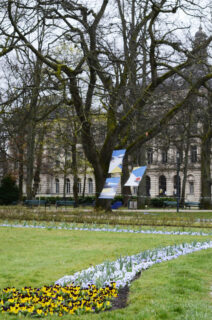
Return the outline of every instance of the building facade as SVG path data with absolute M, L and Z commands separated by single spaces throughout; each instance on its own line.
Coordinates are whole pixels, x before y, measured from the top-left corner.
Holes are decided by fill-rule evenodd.
M 172 147 L 167 150 L 160 149 L 152 147 L 146 147 L 146 161 L 147 169 L 146 174 L 144 177 L 146 184 L 146 191 L 143 196 L 151 197 L 151 198 L 164 196 L 171 197 L 175 197 L 177 194 L 177 154 L 178 150 L 176 148 Z M 189 149 L 188 156 L 188 164 L 185 187 L 185 200 L 190 201 L 199 201 L 201 197 L 201 179 L 200 146 L 196 144 L 192 144 Z M 53 196 L 64 197 L 64 188 L 66 197 L 73 197 L 73 177 L 70 173 L 65 179 L 65 185 L 64 182 L 64 177 L 61 175 L 56 175 L 54 176 L 42 173 L 41 175 L 41 179 L 37 196 L 44 196 L 49 197 Z M 79 174 L 78 179 L 78 192 L 79 196 L 96 196 L 95 181 L 94 176 L 91 169 L 85 174 Z M 180 195 L 182 191 L 184 176 L 184 161 L 182 160 L 179 167 Z M 137 188 L 131 188 L 132 196 L 137 194 Z M 119 186 L 117 194 L 121 196 L 121 188 Z M 184 157 L 183 152 L 180 156 Z M 211 164 L 211 172 L 212 170 L 212 162 Z

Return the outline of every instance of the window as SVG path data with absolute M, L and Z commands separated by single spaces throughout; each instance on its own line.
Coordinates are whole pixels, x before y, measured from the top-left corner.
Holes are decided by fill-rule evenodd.
M 163 164 L 167 163 L 168 155 L 168 154 L 167 150 L 162 150 L 162 162 Z
M 70 180 L 68 177 L 66 180 L 66 194 L 70 194 Z
M 81 180 L 78 178 L 78 193 L 81 194 L 82 190 Z
M 151 182 L 151 181 L 150 177 L 146 175 L 146 195 L 149 196 L 150 196 Z
M 37 192 L 40 193 L 41 193 L 42 189 L 41 191 L 41 184 L 39 183 Z
M 152 148 L 148 148 L 147 151 L 147 162 L 148 164 L 152 164 L 153 162 L 153 149 Z
M 193 146 L 195 145 L 191 146 L 191 163 L 196 163 L 197 161 L 197 146 Z
M 183 155 L 182 151 L 179 151 L 179 149 L 176 153 L 176 162 L 177 164 L 179 160 L 179 164 L 181 164 L 183 159 Z
M 88 180 L 88 192 L 89 194 L 93 194 L 93 181 L 90 177 Z
M 159 178 L 159 195 L 166 195 L 166 177 L 163 175 L 162 174 Z
M 59 180 L 57 177 L 55 180 L 55 186 L 56 194 L 59 194 Z
M 138 194 L 138 187 L 133 187 L 133 194 L 136 195 Z
M 194 182 L 193 181 L 189 181 L 189 194 L 193 195 L 194 193 Z
M 188 178 L 188 189 L 189 187 L 188 192 L 191 196 L 192 195 L 194 194 L 194 176 L 193 175 L 189 175 Z

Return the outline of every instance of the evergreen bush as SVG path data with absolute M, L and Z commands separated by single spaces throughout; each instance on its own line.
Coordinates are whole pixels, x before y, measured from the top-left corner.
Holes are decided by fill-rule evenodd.
M 176 198 L 170 197 L 160 197 L 156 198 L 152 198 L 150 201 L 150 204 L 151 206 L 156 208 L 160 208 L 164 206 L 164 201 L 176 201 Z
M 2 179 L 0 189 L 0 204 L 3 205 L 8 205 L 13 203 L 14 202 L 18 201 L 19 197 L 19 192 L 18 188 L 16 184 L 16 180 L 13 176 L 8 174 Z

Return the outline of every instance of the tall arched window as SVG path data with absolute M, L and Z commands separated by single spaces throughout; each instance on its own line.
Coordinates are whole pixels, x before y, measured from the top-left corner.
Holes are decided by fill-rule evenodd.
M 66 194 L 70 194 L 70 179 L 68 178 L 66 178 Z
M 137 195 L 138 193 L 138 187 L 133 187 L 132 193 L 134 194 L 132 195 Z
M 39 193 L 43 193 L 42 192 L 41 184 L 39 183 L 37 192 Z
M 191 152 L 190 150 L 191 154 L 191 163 L 196 163 L 197 161 L 197 146 L 196 145 L 192 145 L 191 148 Z
M 194 193 L 194 179 L 193 175 L 189 175 L 188 178 L 188 183 L 189 191 L 188 191 L 190 195 L 193 195 Z
M 146 152 L 147 152 L 147 162 L 148 164 L 152 164 L 153 162 L 153 149 L 152 148 L 148 148 Z
M 162 174 L 159 178 L 159 195 L 166 195 L 166 177 L 163 175 Z
M 193 195 L 194 193 L 194 181 L 189 181 L 189 194 Z
M 93 181 L 90 177 L 88 180 L 88 192 L 89 194 L 93 194 Z
M 80 180 L 78 177 L 78 193 L 81 194 L 82 190 L 81 178 Z
M 146 195 L 149 196 L 150 196 L 151 183 L 151 179 L 150 178 L 147 174 L 146 176 Z
M 168 151 L 165 149 L 163 149 L 161 153 L 161 160 L 163 164 L 166 164 L 168 161 Z
M 174 195 L 177 196 L 177 189 L 179 186 L 179 196 L 181 193 L 181 180 L 179 176 L 179 181 L 178 183 L 177 179 L 178 178 L 176 174 L 174 177 Z
M 56 194 L 59 194 L 60 190 L 59 191 L 60 187 L 59 184 L 59 180 L 57 177 L 55 180 L 55 186 Z

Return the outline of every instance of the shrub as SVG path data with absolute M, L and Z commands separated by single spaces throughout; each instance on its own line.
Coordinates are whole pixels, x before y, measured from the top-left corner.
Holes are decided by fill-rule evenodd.
M 112 201 L 112 204 L 118 201 L 121 201 L 123 204 L 123 196 L 121 195 L 117 195 L 117 197 L 116 195 Z
M 201 199 L 200 204 L 200 208 L 203 209 L 211 209 L 212 207 L 212 203 L 210 199 Z
M 152 198 L 151 201 L 151 206 L 158 208 L 159 207 L 163 207 L 163 199 L 161 198 Z
M 176 199 L 171 197 L 159 197 L 157 198 L 152 198 L 150 202 L 151 206 L 158 208 L 160 208 L 164 206 L 164 201 L 176 201 Z
M 39 197 L 37 194 L 36 198 L 38 201 L 38 199 L 42 200 L 46 200 L 49 204 L 55 204 L 57 200 L 63 200 L 63 198 L 56 196 L 58 197 L 53 197 L 43 196 Z M 68 200 L 67 198 L 66 200 Z
M 94 196 L 87 196 L 83 197 L 79 197 L 78 200 L 79 204 L 92 203 L 94 202 L 95 198 Z
M 1 182 L 0 191 L 0 204 L 7 205 L 11 204 L 16 201 L 18 201 L 19 196 L 19 192 L 18 188 L 16 184 L 16 181 L 14 177 L 10 175 L 6 175 L 2 180 Z

